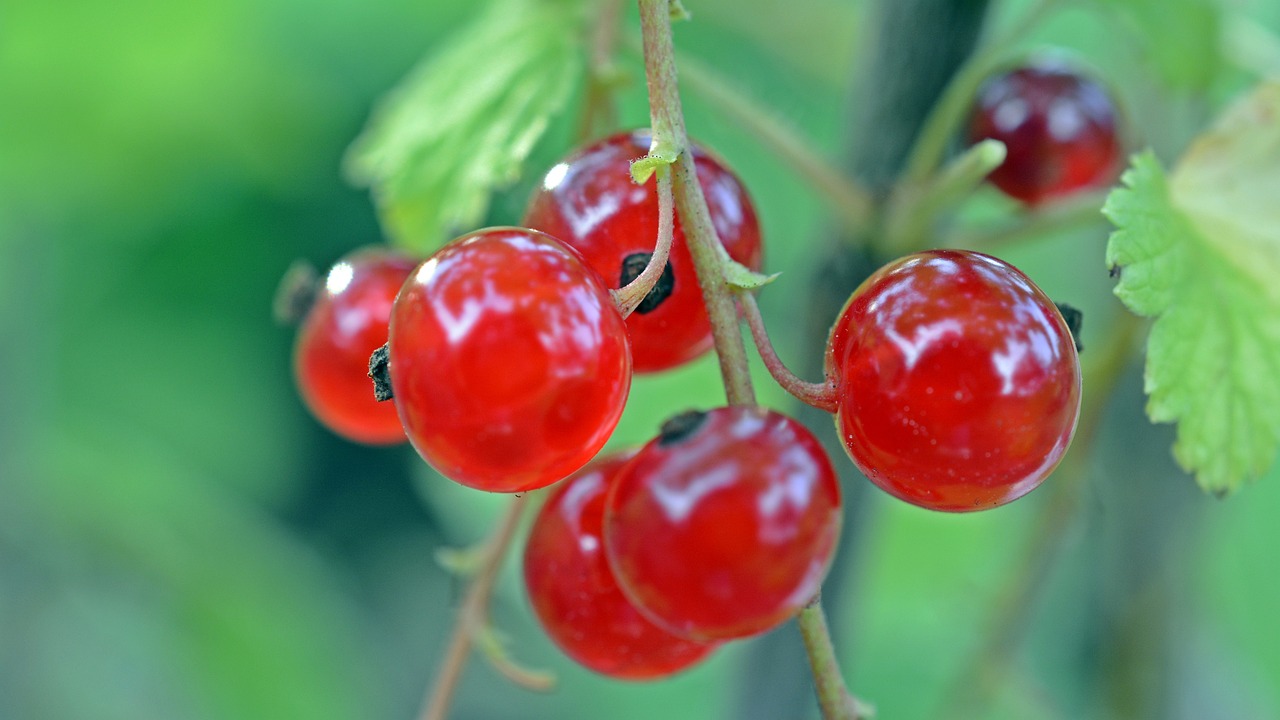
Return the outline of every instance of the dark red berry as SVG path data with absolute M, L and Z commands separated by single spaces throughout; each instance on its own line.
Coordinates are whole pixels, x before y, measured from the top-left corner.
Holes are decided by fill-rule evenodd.
M 524 554 L 524 576 L 528 594 L 536 614 L 550 637 L 567 655 L 591 670 L 620 679 L 639 680 L 668 676 L 689 667 L 709 655 L 716 646 L 681 639 L 661 629 L 645 618 L 622 593 L 604 555 L 602 524 L 607 490 L 632 453 L 622 453 L 600 458 L 554 488 L 534 522 Z
M 980 89 L 969 133 L 971 143 L 990 138 L 1004 142 L 1008 152 L 1005 162 L 991 174 L 989 180 L 1007 195 L 1032 205 L 1075 192 L 1107 186 L 1117 175 L 1122 148 L 1117 131 L 1117 115 L 1112 98 L 1101 84 L 1058 63 L 1044 61 L 1000 74 L 988 80 Z
M 1049 475 L 1064 455 L 1075 429 L 1081 398 L 1081 374 L 1073 339 L 1057 307 L 1021 271 L 993 257 L 969 251 L 936 250 L 904 257 L 878 270 L 852 294 L 832 331 L 827 352 L 827 373 L 837 381 L 839 406 L 836 423 L 850 457 L 875 484 L 907 502 L 934 510 L 967 511 L 999 506 L 1030 492 Z
M 714 409 L 700 416 L 687 414 L 647 445 L 623 468 L 608 498 L 605 513 L 605 544 L 611 566 L 626 596 L 658 625 L 680 636 L 703 641 L 736 638 L 763 632 L 792 617 L 817 594 L 832 557 L 841 525 L 841 494 L 833 468 L 815 437 L 796 420 L 761 408 L 734 406 Z
M 390 325 L 389 368 L 397 409 L 411 443 L 429 463 L 445 476 L 470 487 L 499 492 L 518 492 L 548 485 L 583 467 L 607 441 L 621 414 L 630 387 L 631 367 L 626 328 L 599 276 L 573 250 L 546 234 L 521 228 L 490 228 L 459 237 L 432 256 L 409 277 L 396 301 Z
M 648 153 L 650 138 L 648 131 L 616 134 L 574 154 L 552 168 L 532 198 L 523 223 L 557 237 L 578 250 L 615 290 L 637 274 L 635 255 L 653 252 L 659 224 L 655 179 L 640 187 L 631 182 L 630 163 Z M 666 370 L 689 361 L 710 349 L 712 343 L 710 327 L 678 214 L 675 220 L 674 243 L 669 260 L 670 273 L 627 320 L 636 372 Z M 704 190 L 715 230 L 731 257 L 754 270 L 761 266 L 761 241 L 758 221 L 751 201 L 739 180 L 713 155 L 695 145 L 692 151 L 700 184 Z
M 387 248 L 365 248 L 349 254 L 331 268 L 320 287 L 298 333 L 294 353 L 294 373 L 301 396 L 315 417 L 334 432 L 353 441 L 371 444 L 388 444 L 404 441 L 405 435 L 393 404 L 376 402 L 367 374 L 369 355 L 387 341 L 389 320 L 396 295 L 418 261 Z

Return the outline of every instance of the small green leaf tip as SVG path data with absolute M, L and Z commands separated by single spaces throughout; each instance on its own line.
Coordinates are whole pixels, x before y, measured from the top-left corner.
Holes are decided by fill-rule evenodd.
M 647 155 L 632 162 L 630 168 L 632 179 L 636 184 L 643 185 L 656 171 L 659 167 L 672 165 L 677 159 L 679 155 L 678 148 L 672 143 L 660 143 L 656 138 Z
M 1178 423 L 1174 455 L 1207 492 L 1223 495 L 1266 473 L 1274 464 L 1280 444 L 1280 202 L 1280 84 L 1271 81 L 1228 109 L 1213 127 L 1196 139 L 1168 177 L 1152 152 L 1138 154 L 1102 210 L 1116 228 L 1107 245 L 1106 264 L 1120 275 L 1114 293 L 1135 313 L 1156 318 L 1148 338 L 1145 388 L 1149 398 L 1147 413 L 1153 421 Z
M 781 273 L 765 274 L 756 272 L 736 261 L 729 259 L 725 267 L 725 280 L 732 287 L 738 290 L 747 291 L 756 290 L 769 284 L 779 277 Z

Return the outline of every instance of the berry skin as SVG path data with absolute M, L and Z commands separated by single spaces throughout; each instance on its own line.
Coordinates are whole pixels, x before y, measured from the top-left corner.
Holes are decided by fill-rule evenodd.
M 732 406 L 678 416 L 622 470 L 605 503 L 605 548 L 619 585 L 630 600 L 660 626 L 680 636 L 700 641 L 722 640 L 752 635 L 771 629 L 796 614 L 817 594 L 834 552 L 841 525 L 841 493 L 831 464 L 815 437 L 796 420 L 761 408 Z
M 646 130 L 613 135 L 570 156 L 550 170 L 532 198 L 523 223 L 553 235 L 578 250 L 614 290 L 634 277 L 654 248 L 658 229 L 658 207 L 655 178 L 650 178 L 643 187 L 633 184 L 629 172 L 630 163 L 647 154 L 651 135 Z M 708 351 L 712 344 L 710 326 L 677 211 L 667 274 L 638 310 L 627 318 L 636 372 L 653 372 L 677 367 Z M 756 271 L 761 267 L 761 237 L 755 209 L 740 181 L 716 157 L 694 145 L 695 166 L 717 234 L 731 257 Z
M 300 328 L 294 350 L 294 374 L 302 398 L 314 416 L 334 432 L 350 440 L 368 444 L 391 444 L 404 441 L 405 435 L 393 403 L 377 403 L 366 373 L 370 354 L 387 341 L 388 324 L 396 294 L 417 263 L 414 259 L 386 248 L 365 248 L 347 255 L 331 268 Z
M 620 416 L 630 387 L 631 369 L 629 343 L 623 322 L 601 280 L 570 247 L 545 234 L 522 228 L 489 228 L 462 236 L 442 248 L 412 273 L 396 300 L 390 324 L 389 369 L 397 409 L 409 440 L 422 457 L 442 474 L 468 487 L 497 492 L 517 492 L 543 487 L 583 467 L 607 441 Z
M 990 137 L 1005 143 L 1008 153 L 1005 162 L 989 176 L 990 181 L 1006 194 L 1031 206 L 1079 191 L 1110 185 L 1118 172 L 1121 150 L 1113 99 L 1099 83 L 1056 63 L 1043 62 L 1011 70 L 988 80 L 980 90 L 969 133 L 972 144 Z
M 832 330 L 826 362 L 828 376 L 836 378 L 839 407 L 835 422 L 851 459 L 876 485 L 908 503 L 935 510 L 961 512 L 1000 506 L 1030 492 L 1053 471 L 1068 447 L 1078 419 L 1081 395 L 1080 368 L 1074 342 L 1057 308 L 1023 273 L 996 258 L 969 251 L 936 250 L 904 257 L 878 270 L 853 293 Z
M 623 453 L 600 458 L 554 488 L 534 522 L 524 555 L 524 579 L 533 608 L 550 637 L 568 656 L 593 671 L 619 679 L 636 680 L 654 679 L 674 674 L 706 658 L 716 645 L 688 641 L 667 633 L 643 617 L 621 591 L 605 557 L 602 534 L 605 500 L 609 487 L 632 453 Z

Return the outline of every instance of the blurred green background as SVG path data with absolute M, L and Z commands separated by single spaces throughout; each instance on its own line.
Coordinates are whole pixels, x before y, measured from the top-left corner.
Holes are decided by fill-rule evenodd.
M 339 161 L 378 97 L 477 8 L 468 0 L 285 0 L 173 3 L 154 0 L 5 0 L 0 18 L 0 718 L 18 720 L 206 719 L 331 720 L 411 718 L 444 647 L 461 585 L 432 561 L 433 549 L 483 538 L 503 499 L 465 490 L 430 474 L 411 450 L 358 448 L 328 435 L 302 409 L 290 378 L 291 331 L 271 324 L 270 299 L 284 269 L 299 256 L 322 266 L 381 236 L 368 196 L 342 182 Z M 1080 511 L 1067 525 L 1060 554 L 1044 560 L 1044 590 L 981 718 L 1280 718 L 1280 472 L 1221 502 L 1200 493 L 1168 456 L 1173 431 L 1145 423 L 1137 364 L 1120 383 L 1101 430 Z M 995 618 L 990 609 L 1017 579 L 1017 559 L 1048 496 L 1044 490 L 1008 507 L 967 517 L 926 513 L 876 494 L 864 494 L 859 546 L 836 562 L 853 589 L 830 608 L 849 682 L 889 720 L 942 717 Z M 847 143 L 848 86 L 876 80 L 858 74 L 869 41 L 863 2 L 686 0 L 696 19 L 677 28 L 677 45 L 716 67 L 833 157 Z M 545 696 L 511 687 L 478 659 L 468 668 L 455 709 L 456 718 L 745 718 L 759 688 L 741 679 L 753 642 L 741 642 L 679 679 L 643 686 L 606 681 L 568 663 L 537 630 L 510 562 L 492 610 L 520 660 L 558 673 L 560 688 Z M 1116 86 L 1140 144 L 1152 143 L 1168 162 L 1226 99 L 1249 83 L 1229 34 L 1202 90 L 1165 82 L 1151 59 L 1186 47 L 1152 45 L 1098 6 L 1067 2 L 1024 45 L 1067 47 Z M 831 223 L 814 193 L 736 124 L 692 94 L 687 107 L 691 131 L 731 159 L 756 197 L 766 232 L 768 270 L 786 274 L 761 296 L 783 358 L 794 365 L 808 352 L 791 318 L 804 311 L 809 258 Z M 1085 347 L 1097 346 L 1117 312 L 1102 260 L 1102 224 L 1001 251 L 1054 295 L 1086 309 Z M 637 381 L 615 445 L 642 442 L 676 410 L 721 402 L 714 362 L 706 361 L 671 376 Z M 570 146 L 576 100 L 534 153 L 527 178 L 495 198 L 492 223 L 516 222 L 531 180 Z M 621 119 L 630 127 L 647 122 L 642 78 L 631 60 Z M 1230 7 L 1255 30 L 1280 29 L 1280 6 L 1240 0 Z M 1011 206 L 985 190 L 970 213 L 979 218 L 1007 213 Z M 1027 3 L 992 3 L 992 22 L 1006 26 Z M 786 408 L 786 399 L 761 376 L 764 402 Z M 778 677 L 807 672 L 785 665 Z

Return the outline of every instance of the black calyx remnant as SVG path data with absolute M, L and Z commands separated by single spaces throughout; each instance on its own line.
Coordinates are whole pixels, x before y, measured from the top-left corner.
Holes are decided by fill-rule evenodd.
M 670 296 L 674 289 L 674 274 L 671 262 L 668 261 L 658 281 L 637 307 L 634 312 L 646 314 L 656 309 Z M 624 287 L 637 278 L 645 270 L 653 254 L 646 252 L 637 252 L 626 256 L 622 261 L 619 287 Z
M 1063 303 L 1055 303 L 1063 317 L 1068 329 L 1072 335 L 1075 346 L 1078 353 L 1083 351 L 1083 346 L 1080 340 L 1080 332 L 1082 328 L 1083 320 L 1083 312 L 1070 305 Z
M 393 399 L 393 394 L 389 369 L 389 346 L 385 344 L 373 352 L 369 361 L 368 376 L 373 382 L 375 399 L 379 402 Z
M 686 438 L 699 428 L 705 420 L 707 413 L 699 410 L 689 410 L 674 416 L 665 421 L 661 426 L 658 438 L 658 445 L 663 446 L 677 443 Z

